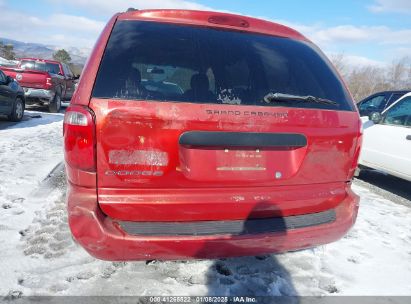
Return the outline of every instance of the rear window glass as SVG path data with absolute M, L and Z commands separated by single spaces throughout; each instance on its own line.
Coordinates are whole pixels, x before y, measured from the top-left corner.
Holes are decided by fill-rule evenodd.
M 60 73 L 60 68 L 58 64 L 52 63 L 43 62 L 31 60 L 22 60 L 20 66 L 23 69 L 34 70 L 41 71 L 45 71 L 49 73 L 56 74 Z
M 289 106 L 346 110 L 353 110 L 351 99 L 326 58 L 312 44 L 285 38 L 197 27 L 138 21 L 118 21 L 113 29 L 100 66 L 93 92 L 93 97 L 104 98 L 114 98 L 134 100 L 148 100 L 182 102 L 268 106 L 283 105 Z M 335 101 L 339 105 L 289 102 L 272 102 L 268 104 L 264 101 L 264 96 L 271 92 L 306 96 L 309 95 Z

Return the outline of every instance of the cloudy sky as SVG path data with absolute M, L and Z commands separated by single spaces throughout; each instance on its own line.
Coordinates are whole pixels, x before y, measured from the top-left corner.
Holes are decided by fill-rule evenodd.
M 140 8 L 177 8 L 227 11 L 263 18 L 285 24 L 297 29 L 317 44 L 329 55 L 342 53 L 354 64 L 374 64 L 378 65 L 388 63 L 403 56 L 411 56 L 411 0 L 347 0 L 335 1 L 313 0 L 308 1 L 298 0 L 235 0 L 79 0 L 0 0 L 0 37 L 29 42 L 36 42 L 66 47 L 73 46 L 87 50 L 92 47 L 96 38 L 111 15 L 119 11 L 124 11 L 129 7 Z

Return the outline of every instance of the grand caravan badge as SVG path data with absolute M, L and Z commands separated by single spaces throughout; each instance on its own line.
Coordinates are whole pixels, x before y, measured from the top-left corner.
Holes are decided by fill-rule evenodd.
M 105 175 L 110 176 L 154 176 L 158 177 L 159 176 L 163 176 L 164 172 L 162 171 L 152 171 L 132 170 L 130 171 L 126 170 L 107 170 L 109 171 L 105 171 Z
M 288 113 L 286 112 L 280 112 L 258 111 L 251 111 L 247 110 L 243 111 L 235 110 L 220 110 L 206 109 L 206 113 L 210 115 L 217 115 L 238 116 L 259 117 L 268 117 L 284 119 L 288 118 Z

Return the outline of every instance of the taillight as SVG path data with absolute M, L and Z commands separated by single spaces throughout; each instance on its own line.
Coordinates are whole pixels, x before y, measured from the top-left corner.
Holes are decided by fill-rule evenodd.
M 361 151 L 363 136 L 363 124 L 361 120 L 362 119 L 359 119 L 358 134 L 356 145 L 353 156 L 353 160 L 352 165 L 350 169 L 349 178 L 350 180 L 354 175 L 355 171 L 358 165 L 359 160 Z
M 53 84 L 52 83 L 52 78 L 48 77 L 46 79 L 45 89 L 49 89 L 51 88 Z
M 96 166 L 95 163 L 95 130 L 94 119 L 91 111 L 87 108 L 79 106 L 70 106 L 66 111 L 64 119 L 63 131 L 64 137 L 65 160 L 71 167 L 86 171 L 95 171 Z

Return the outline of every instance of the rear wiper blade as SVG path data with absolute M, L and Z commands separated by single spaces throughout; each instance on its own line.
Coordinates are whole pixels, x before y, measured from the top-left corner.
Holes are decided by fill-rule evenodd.
M 310 102 L 324 104 L 339 106 L 337 102 L 330 100 L 313 96 L 307 95 L 309 96 L 304 96 L 288 94 L 278 93 L 273 93 L 271 92 L 264 96 L 264 101 L 268 103 L 270 103 L 276 101 L 290 101 L 294 100 L 295 101 Z

